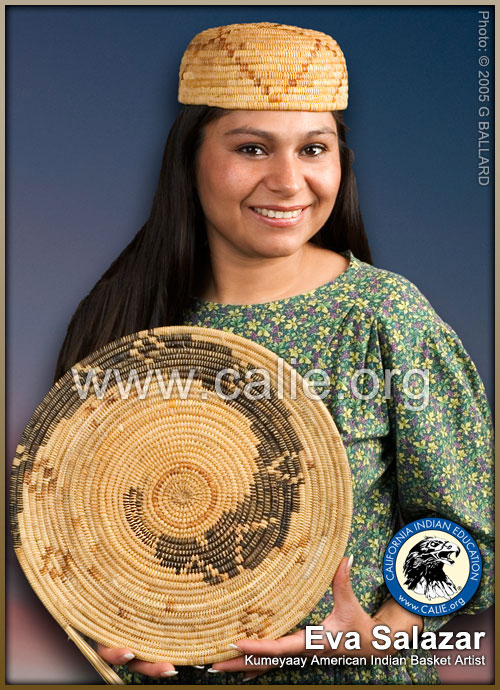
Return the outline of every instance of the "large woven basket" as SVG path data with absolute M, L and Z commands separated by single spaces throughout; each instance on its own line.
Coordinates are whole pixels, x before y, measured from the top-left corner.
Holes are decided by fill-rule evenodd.
M 11 483 L 12 528 L 16 553 L 30 583 L 51 614 L 65 629 L 75 630 L 109 647 L 130 647 L 139 659 L 186 664 L 214 662 L 238 655 L 228 644 L 242 638 L 275 638 L 286 633 L 314 607 L 327 588 L 345 550 L 352 511 L 351 480 L 346 455 L 338 431 L 323 402 L 312 397 L 309 385 L 287 364 L 258 344 L 226 332 L 196 327 L 163 327 L 124 337 L 86 358 L 57 382 L 37 408 L 17 448 Z M 126 389 L 134 370 L 138 384 Z

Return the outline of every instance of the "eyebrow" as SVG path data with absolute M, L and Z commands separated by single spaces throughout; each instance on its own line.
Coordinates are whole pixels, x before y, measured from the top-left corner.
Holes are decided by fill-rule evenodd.
M 238 135 L 248 135 L 270 140 L 275 140 L 277 137 L 273 134 L 264 130 L 247 127 L 241 127 L 225 132 L 225 136 Z M 333 129 L 326 127 L 312 130 L 304 134 L 304 139 L 326 134 L 337 136 L 337 134 Z

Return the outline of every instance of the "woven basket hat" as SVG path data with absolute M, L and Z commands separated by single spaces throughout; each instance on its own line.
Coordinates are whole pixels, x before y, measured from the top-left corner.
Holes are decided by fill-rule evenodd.
M 312 610 L 326 590 L 346 548 L 352 510 L 351 479 L 346 455 L 337 428 L 322 401 L 313 399 L 307 383 L 274 353 L 242 337 L 211 329 L 177 326 L 140 332 L 111 343 L 78 364 L 55 384 L 32 416 L 17 449 L 11 484 L 11 513 L 14 544 L 19 561 L 36 593 L 63 629 L 74 629 L 109 647 L 130 647 L 139 659 L 186 664 L 213 662 L 239 655 L 228 644 L 242 638 L 275 638 L 284 634 Z
M 347 107 L 348 91 L 348 80 L 345 60 L 341 49 L 333 38 L 321 32 L 297 27 L 270 23 L 236 24 L 208 29 L 195 36 L 186 50 L 181 63 L 178 100 L 183 104 L 206 105 L 227 109 L 325 111 L 342 110 Z

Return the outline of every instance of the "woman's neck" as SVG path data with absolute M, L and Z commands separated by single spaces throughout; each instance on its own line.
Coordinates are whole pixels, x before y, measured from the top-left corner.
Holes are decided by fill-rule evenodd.
M 257 258 L 241 256 L 229 258 L 220 254 L 212 253 L 210 270 L 201 297 L 206 300 L 226 304 L 252 304 L 273 301 L 300 294 L 316 288 L 334 279 L 348 267 L 348 261 L 343 256 L 308 243 L 292 255 L 283 257 Z

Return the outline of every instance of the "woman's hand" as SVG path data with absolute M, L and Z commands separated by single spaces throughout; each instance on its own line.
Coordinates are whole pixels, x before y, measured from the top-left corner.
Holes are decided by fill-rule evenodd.
M 168 662 L 155 663 L 134 659 L 134 655 L 129 648 L 120 648 L 116 649 L 108 648 L 98 644 L 97 647 L 97 652 L 104 660 L 113 665 L 118 665 L 127 664 L 131 672 L 137 672 L 152 677 L 159 677 L 166 678 L 174 676 L 178 673 L 173 665 Z
M 301 630 L 276 640 L 263 640 L 244 639 L 236 642 L 237 649 L 243 652 L 243 656 L 214 664 L 212 668 L 219 671 L 247 671 L 245 680 L 251 680 L 274 666 L 252 666 L 252 672 L 245 665 L 245 655 L 286 657 L 293 656 L 334 656 L 343 655 L 356 656 L 385 655 L 395 651 L 391 648 L 383 651 L 377 651 L 371 644 L 373 637 L 372 631 L 375 626 L 381 624 L 389 626 L 392 631 L 410 631 L 413 625 L 417 625 L 420 631 L 423 626 L 422 618 L 405 610 L 392 599 L 386 601 L 372 618 L 364 611 L 353 592 L 350 581 L 350 569 L 352 561 L 344 558 L 332 583 L 334 606 L 332 611 L 323 621 L 323 638 L 314 640 L 315 645 L 324 645 L 324 649 L 307 650 L 305 644 L 305 630 Z M 332 650 L 325 636 L 327 630 L 335 637 L 337 633 L 358 632 L 360 636 L 360 649 L 356 650 L 345 649 L 344 635 L 337 649 Z

